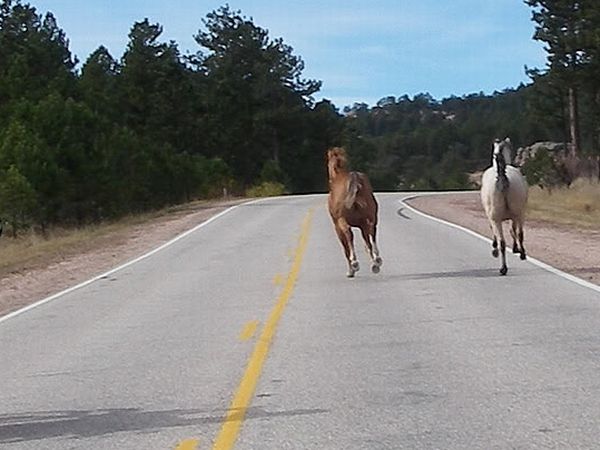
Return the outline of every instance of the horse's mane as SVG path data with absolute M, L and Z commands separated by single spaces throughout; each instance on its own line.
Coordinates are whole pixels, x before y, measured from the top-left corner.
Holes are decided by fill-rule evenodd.
M 331 160 L 332 158 L 336 158 L 338 162 L 338 167 L 342 169 L 347 169 L 347 155 L 346 150 L 340 147 L 335 147 L 331 149 L 327 152 L 328 160 Z
M 506 163 L 501 153 L 496 156 L 497 180 L 497 187 L 499 191 L 504 192 L 508 189 L 509 185 L 509 181 L 506 172 Z
M 509 181 L 506 172 L 506 166 L 511 163 L 511 146 L 510 141 L 508 138 L 503 141 L 496 139 L 494 143 L 493 161 L 497 172 L 497 181 L 496 186 L 499 191 L 504 192 L 509 188 Z

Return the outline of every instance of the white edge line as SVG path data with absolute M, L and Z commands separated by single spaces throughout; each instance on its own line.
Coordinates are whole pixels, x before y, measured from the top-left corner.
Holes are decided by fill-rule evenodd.
M 434 221 L 462 231 L 467 233 L 486 242 L 491 243 L 491 240 L 469 229 L 451 222 L 429 215 L 418 210 L 406 203 L 406 201 L 412 199 L 425 195 L 436 195 L 436 193 L 428 193 L 424 194 L 418 194 L 405 197 L 400 200 L 401 204 L 417 214 Z M 529 256 L 528 256 L 526 260 L 543 269 L 577 284 L 600 293 L 600 286 L 589 282 L 573 275 L 567 273 L 550 265 Z
M 78 284 L 12 312 L 0 317 L 0 323 L 4 322 L 26 312 L 49 302 L 101 279 L 147 258 L 191 234 L 239 207 L 249 205 L 268 200 L 276 199 L 282 197 L 266 197 L 244 202 L 230 207 L 211 217 L 190 229 L 178 235 L 169 241 L 138 257 L 110 270 Z

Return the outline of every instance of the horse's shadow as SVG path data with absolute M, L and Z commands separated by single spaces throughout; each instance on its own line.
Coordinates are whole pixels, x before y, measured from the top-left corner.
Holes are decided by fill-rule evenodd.
M 381 274 L 374 274 L 360 272 L 353 281 L 357 283 L 380 283 L 404 281 L 415 281 L 441 279 L 453 279 L 494 278 L 498 278 L 498 269 L 494 268 L 488 268 L 484 269 L 468 269 L 457 271 L 424 272 L 418 273 L 403 273 L 391 272 L 383 270 Z
M 419 280 L 442 279 L 465 278 L 483 278 L 498 277 L 498 269 L 494 268 L 488 268 L 486 269 L 468 269 L 457 271 L 449 271 L 429 272 L 406 274 L 391 275 L 387 278 L 392 278 L 402 280 Z

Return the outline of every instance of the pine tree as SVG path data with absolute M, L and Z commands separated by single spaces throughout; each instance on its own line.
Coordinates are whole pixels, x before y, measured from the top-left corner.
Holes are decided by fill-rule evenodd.
M 118 63 L 104 46 L 99 46 L 88 58 L 82 68 L 79 85 L 84 100 L 88 107 L 108 119 L 115 122 L 119 121 L 117 110 L 117 78 L 120 72 L 120 67 Z
M 206 29 L 195 36 L 197 42 L 208 51 L 199 58 L 206 70 L 206 101 L 211 132 L 210 144 L 214 151 L 222 152 L 225 159 L 244 184 L 257 179 L 265 163 L 269 159 L 286 171 L 290 152 L 298 139 L 298 124 L 308 111 L 313 95 L 320 87 L 320 81 L 302 79 L 303 61 L 292 53 L 293 49 L 280 39 L 270 40 L 267 31 L 255 25 L 252 20 L 243 16 L 240 11 L 233 11 L 226 6 L 208 14 L 203 22 Z
M 48 13 L 43 17 L 37 13 L 36 9 L 27 4 L 23 4 L 18 0 L 1 0 L 0 7 L 0 112 L 0 116 L 8 116 L 11 109 L 7 108 L 14 101 L 23 99 L 38 100 L 46 95 L 48 90 L 54 90 L 66 96 L 72 94 L 75 82 L 74 70 L 76 62 L 72 57 L 64 31 L 59 28 L 56 20 L 52 14 Z
M 532 18 L 536 25 L 534 39 L 544 42 L 547 55 L 547 72 L 566 88 L 567 94 L 568 124 L 571 145 L 571 156 L 577 156 L 580 151 L 579 95 L 581 73 L 588 61 L 588 56 L 584 50 L 586 27 L 588 26 L 585 15 L 587 1 L 567 0 L 525 0 L 526 4 L 533 8 Z
M 122 60 L 119 81 L 120 101 L 124 115 L 124 124 L 135 131 L 155 142 L 170 143 L 178 150 L 188 150 L 196 144 L 186 133 L 191 129 L 190 119 L 194 98 L 190 95 L 191 87 L 190 73 L 184 63 L 175 42 L 164 43 L 159 41 L 163 27 L 145 20 L 134 24 L 129 35 L 129 42 Z
M 27 227 L 31 225 L 36 206 L 36 195 L 34 190 L 28 181 L 13 164 L 5 171 L 0 171 L 0 216 L 11 226 L 13 237 L 16 237 L 19 229 Z

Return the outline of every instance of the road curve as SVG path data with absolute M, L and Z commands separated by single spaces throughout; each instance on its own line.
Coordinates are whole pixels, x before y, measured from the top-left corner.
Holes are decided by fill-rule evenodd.
M 508 276 L 500 277 L 488 244 L 464 232 L 424 217 L 399 204 L 404 194 L 380 194 L 379 242 L 384 262 L 381 274 L 371 275 L 361 241 L 356 237 L 362 269 L 354 280 L 345 279 L 345 263 L 326 210 L 324 196 L 285 197 L 242 205 L 145 259 L 0 323 L 0 449 L 57 449 L 421 449 L 596 448 L 599 442 L 600 398 L 600 293 L 510 255 Z

